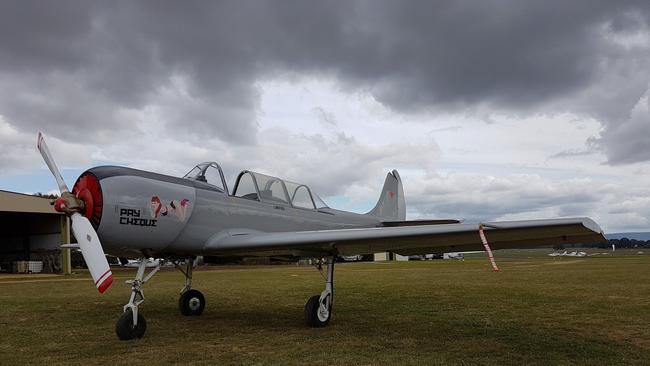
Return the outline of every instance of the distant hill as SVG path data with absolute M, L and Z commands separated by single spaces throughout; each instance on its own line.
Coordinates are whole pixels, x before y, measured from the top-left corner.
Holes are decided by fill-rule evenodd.
M 605 234 L 606 239 L 618 239 L 625 238 L 639 240 L 643 240 L 645 241 L 650 240 L 650 232 L 626 232 L 622 233 L 613 233 Z

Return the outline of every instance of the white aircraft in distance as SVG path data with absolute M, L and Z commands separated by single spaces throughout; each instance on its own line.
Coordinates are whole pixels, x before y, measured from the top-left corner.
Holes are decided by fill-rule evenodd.
M 62 196 L 55 201 L 54 208 L 72 219 L 72 230 L 97 289 L 102 293 L 112 284 L 113 278 L 105 253 L 120 257 L 139 258 L 140 264 L 132 281 L 130 298 L 116 324 L 116 335 L 123 340 L 143 337 L 147 324 L 139 308 L 144 300 L 142 287 L 161 267 L 156 265 L 145 277 L 147 258 L 166 258 L 174 263 L 186 278 L 179 300 L 180 313 L 190 316 L 199 316 L 207 304 L 202 293 L 192 288 L 192 259 L 196 257 L 256 256 L 317 259 L 317 268 L 323 272 L 323 264 L 327 264 L 324 290 L 307 301 L 304 310 L 306 325 L 313 327 L 327 326 L 332 316 L 334 257 L 391 251 L 404 256 L 420 254 L 483 250 L 480 234 L 485 234 L 494 248 L 523 248 L 547 245 L 605 241 L 601 228 L 589 218 L 572 218 L 505 222 L 461 223 L 456 220 L 435 220 L 407 221 L 402 182 L 396 170 L 388 173 L 377 205 L 365 215 L 331 209 L 306 185 L 244 170 L 237 177 L 234 189 L 229 191 L 221 167 L 213 162 L 199 164 L 183 177 L 175 177 L 123 167 L 111 166 L 94 167 L 81 174 L 70 192 L 47 147 L 43 135 L 38 133 L 38 148 L 58 185 Z M 183 269 L 179 261 L 184 259 L 186 264 Z
M 562 253 L 555 251 L 557 252 L 554 252 L 547 255 L 550 256 L 554 257 L 558 256 L 562 256 L 566 254 L 567 252 L 565 251 Z
M 166 265 L 167 263 L 163 261 L 159 260 L 161 259 L 148 258 L 146 261 L 145 266 L 148 268 L 154 268 L 160 266 Z M 131 259 L 126 259 L 126 263 L 122 263 L 122 260 L 120 260 L 120 264 L 125 267 L 131 267 L 136 268 L 140 267 L 142 260 L 140 259 L 135 260 Z
M 443 259 L 450 260 L 448 259 L 462 260 L 460 261 L 464 260 L 464 253 L 462 252 L 452 252 L 448 253 L 443 253 Z
M 587 256 L 587 253 L 583 251 L 579 251 L 567 252 L 565 249 L 565 251 L 561 253 L 557 252 L 551 253 L 547 255 L 552 256 L 559 256 L 578 257 L 583 257 Z

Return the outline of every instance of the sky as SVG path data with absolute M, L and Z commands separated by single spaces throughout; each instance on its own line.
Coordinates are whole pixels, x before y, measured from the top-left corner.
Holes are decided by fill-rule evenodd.
M 481 221 L 590 216 L 608 232 L 650 231 L 650 3 L 646 1 L 523 1 L 519 0 L 453 1 L 181 1 L 6 1 L 0 2 L 0 189 L 29 193 L 54 191 L 57 187 L 36 149 L 36 134 L 42 130 L 68 184 L 91 165 L 115 164 L 180 176 L 202 161 L 216 161 L 223 167 L 231 190 L 238 171 L 249 169 L 308 184 L 334 208 L 368 212 L 377 200 L 386 172 L 397 168 L 404 182 L 408 219 L 447 218 Z

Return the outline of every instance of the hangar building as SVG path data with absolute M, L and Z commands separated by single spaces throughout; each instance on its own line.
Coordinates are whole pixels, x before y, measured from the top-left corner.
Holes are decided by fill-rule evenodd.
M 47 273 L 71 273 L 70 249 L 60 249 L 61 244 L 70 243 L 70 223 L 68 218 L 64 215 L 55 211 L 51 203 L 52 199 L 0 190 L 0 272 L 26 272 L 29 268 Z

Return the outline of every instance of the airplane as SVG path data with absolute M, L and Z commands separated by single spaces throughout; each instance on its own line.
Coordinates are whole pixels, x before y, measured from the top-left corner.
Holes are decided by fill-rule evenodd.
M 583 251 L 576 251 L 578 250 L 571 252 L 567 254 L 566 255 L 566 256 L 575 257 L 583 257 L 587 256 L 587 253 Z
M 128 267 L 137 268 L 141 265 L 141 260 L 137 260 L 127 259 L 124 263 L 120 260 L 120 265 L 124 267 Z M 167 263 L 160 263 L 160 259 L 147 258 L 146 268 L 153 268 L 159 266 L 165 265 Z
M 565 249 L 565 251 L 561 253 L 559 252 L 554 252 L 547 255 L 554 257 L 557 256 L 582 257 L 588 256 L 587 255 L 587 253 L 583 251 L 579 251 L 567 252 Z
M 443 259 L 449 259 L 462 260 L 460 261 L 464 260 L 464 252 L 453 252 L 449 253 L 443 253 Z
M 146 332 L 146 321 L 139 309 L 144 300 L 143 287 L 160 268 L 159 263 L 145 275 L 148 258 L 166 258 L 183 273 L 185 280 L 179 300 L 179 310 L 185 316 L 200 316 L 206 305 L 204 294 L 192 287 L 193 259 L 198 256 L 211 257 L 246 256 L 311 258 L 325 279 L 324 291 L 309 298 L 304 308 L 305 324 L 311 327 L 323 327 L 328 325 L 332 317 L 335 257 L 391 251 L 404 256 L 421 254 L 484 250 L 483 240 L 489 240 L 494 249 L 532 247 L 536 246 L 605 241 L 602 230 L 589 218 L 576 218 L 476 223 L 462 223 L 457 220 L 406 220 L 406 208 L 402 181 L 396 169 L 387 174 L 380 197 L 374 208 L 364 215 L 329 208 L 321 198 L 306 185 L 246 170 L 238 175 L 233 189 L 229 190 L 221 167 L 215 161 L 198 164 L 182 178 L 118 166 L 100 166 L 91 168 L 82 173 L 70 191 L 63 179 L 42 135 L 39 131 L 37 147 L 58 185 L 61 195 L 54 203 L 54 209 L 69 216 L 77 243 L 68 245 L 80 249 L 98 291 L 103 294 L 112 284 L 113 278 L 105 253 L 120 257 L 138 258 L 139 262 L 134 279 L 126 282 L 131 285 L 130 298 L 116 324 L 116 336 L 122 340 L 141 338 Z

